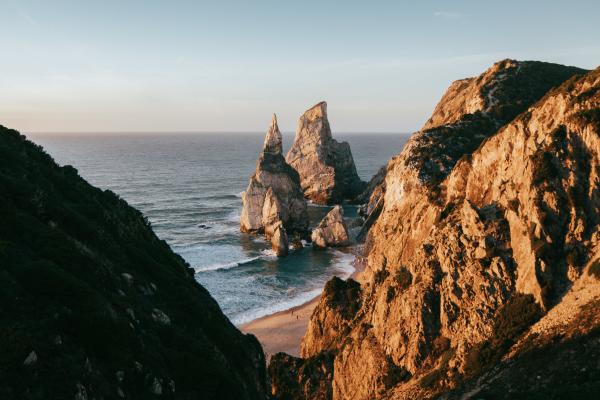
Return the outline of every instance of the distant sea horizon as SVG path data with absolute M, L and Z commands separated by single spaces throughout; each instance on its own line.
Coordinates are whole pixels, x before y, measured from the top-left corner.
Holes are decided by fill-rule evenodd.
M 49 133 L 25 133 L 28 138 L 41 145 L 61 165 L 73 165 L 84 179 L 101 188 L 112 190 L 142 212 L 149 220 L 158 237 L 164 240 L 194 268 L 196 280 L 206 288 L 217 301 L 226 315 L 237 325 L 302 304 L 318 295 L 327 280 L 334 276 L 346 278 L 352 274 L 354 256 L 337 250 L 315 251 L 309 247 L 293 252 L 286 258 L 276 258 L 270 250 L 270 245 L 259 236 L 244 234 L 239 231 L 241 196 L 255 167 L 264 138 L 264 132 L 225 133 L 221 132 L 159 132 Z M 409 135 L 405 133 L 356 133 L 334 133 L 336 139 L 350 143 L 357 170 L 363 180 L 367 180 L 394 155 L 400 152 Z M 310 224 L 315 226 L 330 208 L 310 205 Z M 294 132 L 283 132 L 285 152 L 291 146 Z M 345 214 L 349 217 L 356 216 L 356 206 L 344 205 Z
M 23 135 L 37 138 L 49 136 L 117 136 L 143 136 L 186 135 L 264 135 L 266 132 L 257 130 L 253 131 L 162 131 L 130 131 L 126 130 L 122 131 L 29 131 L 17 129 Z M 410 135 L 416 131 L 398 132 L 390 131 L 372 132 L 354 131 L 336 132 L 333 137 L 337 139 L 344 136 L 361 135 Z M 287 131 L 281 130 L 282 136 L 291 136 L 295 135 L 295 131 Z

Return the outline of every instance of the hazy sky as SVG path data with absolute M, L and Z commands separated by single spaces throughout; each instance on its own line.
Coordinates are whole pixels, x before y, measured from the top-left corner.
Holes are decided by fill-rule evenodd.
M 273 111 L 278 114 L 281 130 L 294 131 L 299 114 L 319 100 L 327 100 L 332 130 L 348 132 L 404 132 L 419 129 L 451 80 L 478 74 L 500 58 L 535 59 L 593 68 L 600 64 L 600 1 L 481 1 L 205 1 L 57 1 L 20 1 L 0 0 L 0 124 L 27 132 L 152 131 L 265 131 Z

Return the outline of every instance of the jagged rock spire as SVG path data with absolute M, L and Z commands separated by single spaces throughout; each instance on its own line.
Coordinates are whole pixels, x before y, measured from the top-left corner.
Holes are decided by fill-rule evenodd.
M 327 116 L 327 103 L 323 101 L 311 107 L 300 117 L 294 142 L 286 156 L 286 162 L 298 171 L 305 197 L 316 203 L 323 204 L 333 204 L 338 203 L 345 199 L 351 199 L 361 192 L 365 185 L 358 176 L 350 148 L 347 142 L 338 142 L 332 138 L 331 130 Z
M 277 154 L 282 154 L 282 136 L 280 131 L 278 127 L 276 114 L 273 114 L 271 124 L 267 132 L 264 142 L 263 148 L 263 152 L 267 152 Z
M 277 118 L 273 113 L 272 121 L 265 138 L 263 148 L 256 165 L 256 169 L 251 177 L 247 188 L 242 197 L 243 206 L 240 221 L 240 229 L 244 232 L 263 232 L 268 240 L 275 235 L 278 225 L 282 225 L 282 230 L 278 234 L 277 242 L 282 248 L 277 247 L 277 255 L 284 255 L 283 246 L 288 244 L 283 242 L 285 234 L 298 235 L 306 235 L 308 226 L 307 205 L 300 184 L 300 179 L 297 171 L 287 164 L 282 154 L 282 136 L 277 124 Z

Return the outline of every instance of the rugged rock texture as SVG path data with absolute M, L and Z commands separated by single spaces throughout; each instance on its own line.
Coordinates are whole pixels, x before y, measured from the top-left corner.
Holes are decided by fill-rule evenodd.
M 325 102 L 321 102 L 309 109 L 300 117 L 294 142 L 286 157 L 287 162 L 298 171 L 305 197 L 318 204 L 336 204 L 345 199 L 352 199 L 363 191 L 365 184 L 358 176 L 350 148 L 347 142 L 337 142 L 332 136 L 327 116 L 327 106 Z
M 454 82 L 421 132 L 415 133 L 400 155 L 388 163 L 382 209 L 368 235 L 366 281 L 360 291 L 360 308 L 339 331 L 340 312 L 322 300 L 312 316 L 311 327 L 303 341 L 303 355 L 315 357 L 322 349 L 335 353 L 332 399 L 431 398 L 453 389 L 463 398 L 471 398 L 477 393 L 511 393 L 514 399 L 530 392 L 518 383 L 510 390 L 511 379 L 534 365 L 529 374 L 541 375 L 536 387 L 552 393 L 551 380 L 564 381 L 573 391 L 591 399 L 596 394 L 600 365 L 584 361 L 586 379 L 580 393 L 576 391 L 576 361 L 562 372 L 558 363 L 545 363 L 549 350 L 556 349 L 563 361 L 568 360 L 573 349 L 597 350 L 598 319 L 587 317 L 586 328 L 578 328 L 576 317 L 598 314 L 599 286 L 582 271 L 592 269 L 599 254 L 600 180 L 600 70 L 573 77 L 582 70 L 550 64 L 505 60 L 494 65 L 480 77 Z M 489 371 L 496 365 L 501 375 L 495 381 Z M 523 351 L 512 347 L 529 336 Z M 573 331 L 563 340 L 560 334 L 567 325 Z M 578 298 L 577 310 L 568 304 Z
M 361 229 L 356 238 L 357 242 L 364 242 L 371 227 L 375 222 L 379 216 L 383 208 L 386 185 L 385 180 L 387 173 L 387 166 L 383 166 L 370 180 L 366 188 L 360 196 L 356 198 L 356 203 L 362 204 L 359 208 L 359 213 L 364 219 Z
M 306 360 L 291 356 L 284 353 L 277 353 L 271 357 L 269 368 L 269 375 L 273 377 L 272 386 L 272 394 L 275 400 L 283 400 L 304 398 L 314 400 L 324 400 L 331 399 L 332 393 L 332 388 L 331 384 L 333 373 L 333 354 L 322 352 L 318 356 Z
M 323 293 L 320 298 L 318 307 L 316 307 L 311 318 L 305 335 L 302 342 L 300 355 L 306 359 L 323 351 L 337 348 L 350 329 L 350 323 L 360 308 L 361 296 L 360 286 L 357 282 L 351 279 L 345 281 L 339 278 L 335 277 L 326 283 Z
M 271 238 L 272 249 L 278 257 L 284 256 L 288 254 L 288 240 L 287 233 L 284 228 L 282 224 L 277 225 Z
M 347 246 L 350 243 L 347 226 L 343 218 L 343 210 L 341 206 L 337 205 L 327 214 L 312 232 L 311 237 L 313 246 L 322 248 L 327 247 Z
M 355 199 L 356 203 L 362 204 L 359 210 L 360 214 L 365 217 L 370 215 L 385 192 L 385 179 L 387 172 L 387 165 L 381 167 L 368 183 L 364 191 Z
M 77 171 L 70 166 L 60 167 L 40 148 L 16 132 L 0 126 L 0 285 L 0 399 L 88 399 L 145 398 L 264 399 L 267 394 L 265 360 L 259 343 L 253 336 L 240 333 L 228 320 L 206 290 L 195 281 L 192 270 L 165 242 L 158 239 L 143 216 L 112 192 L 94 188 L 77 175 Z
M 243 206 L 240 223 L 241 231 L 246 232 L 264 232 L 269 240 L 277 227 L 281 222 L 288 233 L 306 234 L 308 227 L 308 217 L 305 200 L 300 186 L 300 179 L 297 172 L 287 164 L 282 154 L 282 138 L 277 123 L 276 116 L 273 115 L 272 123 L 266 135 L 262 152 L 258 161 L 255 172 L 251 177 L 247 190 L 242 194 Z
M 500 361 L 481 376 L 467 381 L 451 392 L 441 397 L 448 399 L 492 398 L 497 399 L 531 398 L 548 399 L 578 399 L 595 398 L 600 391 L 600 293 L 600 278 L 591 276 L 586 273 L 573 286 L 560 303 L 527 331 L 509 351 L 509 356 Z

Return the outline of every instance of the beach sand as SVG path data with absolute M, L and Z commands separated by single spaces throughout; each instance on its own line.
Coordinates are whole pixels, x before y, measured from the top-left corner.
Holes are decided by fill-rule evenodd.
M 284 352 L 294 356 L 299 357 L 301 339 L 305 334 L 311 314 L 318 303 L 320 295 L 308 302 L 296 307 L 260 318 L 244 324 L 239 327 L 242 332 L 254 334 L 262 345 L 267 359 L 272 355 L 278 352 Z M 355 270 L 351 276 L 352 279 L 361 282 L 361 273 L 363 269 L 362 263 L 356 261 L 355 266 Z
M 278 352 L 284 352 L 294 356 L 299 357 L 300 345 L 301 340 L 306 331 L 310 317 L 319 300 L 319 296 L 310 301 L 299 306 L 254 320 L 241 326 L 240 330 L 245 333 L 251 333 L 255 335 L 262 345 L 267 358 Z

